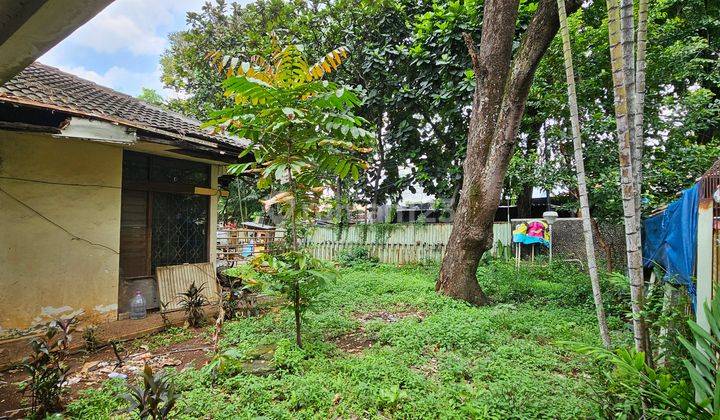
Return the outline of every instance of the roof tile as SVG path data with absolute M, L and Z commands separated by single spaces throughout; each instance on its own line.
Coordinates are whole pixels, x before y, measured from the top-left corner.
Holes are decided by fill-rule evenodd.
M 59 108 L 68 112 L 114 121 L 121 124 L 126 123 L 139 129 L 161 130 L 171 135 L 183 136 L 207 141 L 212 141 L 235 147 L 243 147 L 244 143 L 237 139 L 216 135 L 207 130 L 200 128 L 201 122 L 177 113 L 156 107 L 141 100 L 121 93 L 46 65 L 37 62 L 32 64 L 12 79 L 0 87 L 0 101 L 25 103 L 29 101 L 40 107 Z

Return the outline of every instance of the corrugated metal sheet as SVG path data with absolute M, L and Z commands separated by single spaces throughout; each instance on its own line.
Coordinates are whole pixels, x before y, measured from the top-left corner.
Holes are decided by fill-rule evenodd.
M 179 294 L 186 291 L 194 281 L 196 286 L 205 285 L 203 293 L 210 303 L 217 303 L 219 300 L 219 290 L 215 270 L 213 263 L 205 263 L 187 264 L 161 267 L 157 267 L 157 275 L 159 295 L 162 302 L 168 302 L 166 311 L 169 311 L 181 309 L 180 303 Z
M 353 225 L 343 232 L 339 239 L 337 229 L 329 227 L 316 228 L 308 240 L 307 244 L 315 257 L 323 259 L 335 259 L 342 250 L 358 246 L 366 247 L 372 256 L 377 258 L 380 262 L 399 265 L 404 264 L 431 261 L 441 261 L 452 229 L 452 224 L 430 224 L 426 225 L 412 224 L 394 224 L 387 232 L 387 225 L 380 228 L 372 226 Z M 492 251 L 494 255 L 497 251 L 497 242 L 509 246 L 511 239 L 511 226 L 507 223 L 494 223 L 493 228 L 494 241 Z

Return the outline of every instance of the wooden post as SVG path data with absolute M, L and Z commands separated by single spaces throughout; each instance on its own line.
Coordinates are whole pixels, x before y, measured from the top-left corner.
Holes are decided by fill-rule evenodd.
M 534 263 L 535 253 L 535 246 L 534 242 L 531 246 L 531 263 Z
M 697 238 L 697 256 L 696 267 L 697 291 L 696 314 L 696 322 L 707 331 L 710 331 L 709 323 L 704 308 L 704 303 L 712 300 L 713 296 L 712 273 L 712 261 L 714 244 L 712 243 L 713 229 L 713 198 L 706 198 L 700 200 L 698 211 Z

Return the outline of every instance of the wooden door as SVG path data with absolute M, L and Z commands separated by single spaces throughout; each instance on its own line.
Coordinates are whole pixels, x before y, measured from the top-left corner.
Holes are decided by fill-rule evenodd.
M 151 276 L 150 263 L 150 245 L 151 237 L 149 206 L 150 193 L 146 191 L 129 190 L 123 189 L 121 197 L 120 254 L 119 259 L 120 272 L 118 296 L 118 307 L 120 315 L 130 311 L 130 302 L 136 290 L 140 290 L 145 297 L 149 309 L 157 306 L 153 296 L 156 296 L 154 280 Z
M 150 244 L 148 216 L 148 191 L 123 190 L 121 201 L 120 261 L 120 273 L 121 279 L 128 279 L 146 277 L 150 276 Z

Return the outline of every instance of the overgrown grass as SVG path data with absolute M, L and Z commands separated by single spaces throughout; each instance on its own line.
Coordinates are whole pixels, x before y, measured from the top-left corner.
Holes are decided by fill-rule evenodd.
M 341 280 L 324 293 L 315 313 L 309 313 L 304 328 L 306 347 L 298 350 L 291 342 L 293 327 L 291 314 L 282 312 L 231 322 L 225 326 L 222 348 L 236 348 L 240 360 L 251 360 L 266 346 L 277 346 L 271 360 L 277 369 L 267 377 L 243 373 L 241 364 L 225 370 L 213 384 L 206 371 L 190 370 L 173 375 L 182 395 L 173 413 L 178 418 L 249 418 L 263 415 L 272 418 L 382 417 L 413 418 L 575 418 L 592 416 L 597 409 L 589 385 L 591 368 L 586 360 L 555 342 L 568 341 L 599 344 L 588 278 L 571 267 L 524 267 L 518 272 L 507 263 L 492 263 L 479 270 L 479 281 L 495 303 L 488 307 L 473 307 L 436 294 L 433 286 L 438 267 L 361 266 L 345 269 Z M 89 393 L 70 406 L 70 416 L 101 418 L 120 406 L 116 388 L 109 386 Z M 624 323 L 617 317 L 626 311 L 615 296 L 624 294 L 606 283 L 614 339 L 627 343 Z M 374 345 L 351 354 L 338 345 L 347 334 L 359 335 Z M 401 314 L 389 320 L 375 315 L 382 313 Z

